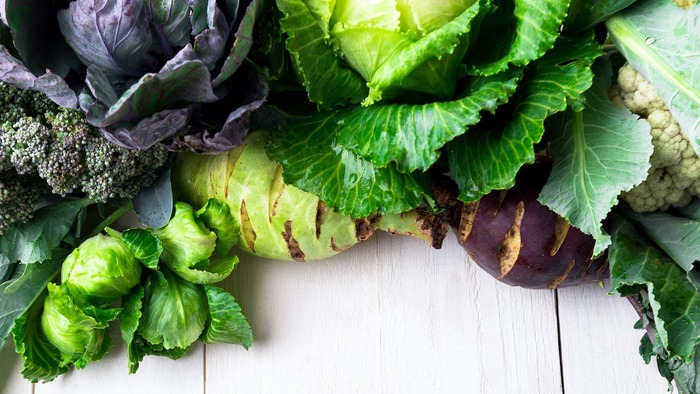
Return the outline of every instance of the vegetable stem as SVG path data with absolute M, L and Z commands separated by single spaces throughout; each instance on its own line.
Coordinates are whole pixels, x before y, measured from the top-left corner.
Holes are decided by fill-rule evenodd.
M 86 239 L 93 237 L 101 233 L 105 228 L 109 226 L 115 222 L 128 212 L 134 208 L 130 200 L 128 202 L 119 208 L 108 216 L 101 222 L 96 226 L 93 229 L 85 238 Z

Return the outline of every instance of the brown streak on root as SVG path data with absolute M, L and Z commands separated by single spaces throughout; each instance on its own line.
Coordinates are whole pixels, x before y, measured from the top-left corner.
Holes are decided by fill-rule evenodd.
M 585 261 L 585 265 L 583 270 L 582 271 L 581 277 L 583 278 L 584 282 L 588 282 L 590 279 L 590 275 L 588 271 L 589 271 L 593 264 L 594 260 L 591 256 L 590 258 L 589 258 Z
M 289 220 L 284 223 L 285 230 L 282 235 L 287 245 L 291 258 L 296 261 L 301 262 L 305 261 L 305 255 L 301 249 L 298 242 L 292 235 L 292 222 L 293 221 Z
M 285 186 L 282 176 L 282 167 L 278 166 L 275 171 L 275 176 L 274 174 L 273 180 L 270 185 L 269 198 L 268 219 L 271 224 L 273 218 L 276 214 L 276 210 L 280 200 L 283 194 Z
M 370 237 L 373 233 L 373 227 L 370 220 L 366 218 L 360 219 L 355 219 L 355 231 L 356 239 L 360 242 L 364 241 Z
M 252 225 L 251 220 L 248 213 L 245 200 L 243 200 L 240 207 L 241 225 L 241 229 L 243 236 L 244 241 L 245 241 L 248 248 L 251 252 L 255 253 L 255 241 L 257 236 L 255 231 Z
M 508 231 L 506 233 L 497 251 L 497 255 L 500 272 L 498 279 L 502 279 L 511 271 L 519 256 L 519 251 L 522 246 L 522 242 L 520 230 L 525 210 L 524 202 L 520 201 L 517 205 L 514 220 Z
M 494 209 L 493 217 L 495 217 L 499 212 L 501 208 L 503 202 L 507 196 L 509 189 L 503 189 L 505 190 L 500 190 L 495 210 Z
M 322 200 L 318 200 L 315 222 L 316 240 L 320 239 L 321 232 L 322 226 L 325 220 L 325 216 L 327 209 L 326 204 Z
M 330 245 L 331 249 L 338 253 L 344 250 L 345 249 L 341 248 L 337 245 L 335 240 L 334 237 L 331 237 L 330 240 Z
M 463 204 L 461 208 L 460 220 L 458 228 L 458 238 L 460 243 L 464 244 L 471 233 L 474 223 L 474 219 L 478 210 L 479 204 L 479 199 L 478 201 Z
M 563 274 L 555 278 L 551 281 L 548 283 L 547 287 L 550 289 L 555 289 L 564 282 L 572 270 L 575 264 L 576 260 L 574 258 L 569 264 Z
M 433 248 L 440 249 L 449 230 L 448 219 L 447 221 L 446 213 L 440 214 L 434 214 L 422 209 L 417 209 L 417 219 L 421 224 L 421 231 L 428 235 L 430 244 Z
M 567 235 L 570 228 L 570 223 L 564 218 L 558 215 L 557 214 L 557 218 L 554 231 L 555 241 L 553 246 L 550 252 L 550 256 L 554 257 L 561 247 Z
M 601 264 L 601 266 L 596 272 L 596 280 L 600 280 L 603 275 L 603 274 L 608 268 L 609 264 L 609 260 L 606 258 L 603 264 Z

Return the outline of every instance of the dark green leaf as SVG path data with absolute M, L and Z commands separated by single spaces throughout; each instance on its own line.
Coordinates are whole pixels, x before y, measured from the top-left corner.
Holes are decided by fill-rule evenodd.
M 700 221 L 672 215 L 664 212 L 646 213 L 636 213 L 630 209 L 626 209 L 624 214 L 638 225 L 644 232 L 651 239 L 662 249 L 683 269 L 687 272 L 693 270 L 695 262 L 700 261 Z
M 567 17 L 564 23 L 564 31 L 567 33 L 578 33 L 589 29 L 608 18 L 610 16 L 627 7 L 638 0 L 572 0 L 569 9 Z
M 171 181 L 171 165 L 169 160 L 163 167 L 158 178 L 151 186 L 141 189 L 137 195 L 131 199 L 134 209 L 142 224 L 151 228 L 159 228 L 165 226 L 172 216 L 174 202 Z
M 636 230 L 634 225 L 615 215 L 612 219 L 612 243 L 609 249 L 610 271 L 611 280 L 610 285 L 611 292 L 618 292 L 623 295 L 635 294 L 639 292 L 639 286 L 645 286 L 649 294 L 649 303 L 654 315 L 655 326 L 658 332 L 661 343 L 668 353 L 670 359 L 679 359 L 684 362 L 689 362 L 693 356 L 695 347 L 700 343 L 700 293 L 684 272 L 662 251 L 658 249 Z
M 517 67 L 524 66 L 537 59 L 554 46 L 555 41 L 560 34 L 561 25 L 566 15 L 570 0 L 545 0 L 534 3 L 527 0 L 515 0 L 514 14 L 516 23 L 513 40 L 508 34 L 502 34 L 508 28 L 498 27 L 498 34 L 505 42 L 501 41 L 499 47 L 510 47 L 509 53 L 499 59 L 489 63 L 475 65 L 476 73 L 490 75 L 506 70 L 511 64 Z M 498 23 L 510 23 L 511 18 L 501 18 Z M 477 59 L 470 59 L 472 63 Z M 487 47 L 486 52 L 490 51 Z
M 236 302 L 234 297 L 223 289 L 213 286 L 205 285 L 204 288 L 206 292 L 208 301 L 210 316 L 210 321 L 202 337 L 202 341 L 206 343 L 220 343 L 239 344 L 247 349 L 251 346 L 253 339 L 252 331 L 245 317 L 242 313 L 240 307 Z
M 111 106 L 106 113 L 95 110 L 87 115 L 89 121 L 96 126 L 103 127 L 128 122 L 136 123 L 159 112 L 173 104 L 182 102 L 199 103 L 213 102 L 219 100 L 212 90 L 210 73 L 206 66 L 201 61 L 188 61 L 168 67 L 168 64 L 159 73 L 147 73 L 125 91 L 121 96 L 118 102 Z
M 451 172 L 460 189 L 459 198 L 464 201 L 473 201 L 493 190 L 511 188 L 514 182 L 515 175 L 522 165 L 534 161 L 534 144 L 540 141 L 544 132 L 544 122 L 550 115 L 565 110 L 571 101 L 579 100 L 584 92 L 592 85 L 593 75 L 591 68 L 594 60 L 602 53 L 598 44 L 590 37 L 561 38 L 552 50 L 541 59 L 531 65 L 508 105 L 497 112 L 490 122 L 477 128 L 473 128 L 447 145 Z
M 56 17 L 56 10 L 52 7 L 47 5 L 45 0 L 5 0 L 3 4 L 5 17 L 11 31 L 15 47 L 28 69 L 35 75 L 45 74 L 49 70 L 61 77 L 65 77 L 71 69 L 77 69 L 79 65 L 79 60 L 67 44 L 61 35 Z
M 239 25 L 238 30 L 235 34 L 235 39 L 228 55 L 225 60 L 223 65 L 217 76 L 213 81 L 213 86 L 216 87 L 231 77 L 247 57 L 253 45 L 253 30 L 257 19 L 262 10 L 262 0 L 253 0 L 247 7 Z
M 23 377 L 33 383 L 51 381 L 69 370 L 69 366 L 63 362 L 63 358 L 60 351 L 47 340 L 41 328 L 40 320 L 47 291 L 43 289 L 41 295 L 31 307 L 16 320 L 12 332 L 16 351 L 23 360 L 23 367 L 21 371 Z
M 149 15 L 150 20 L 158 37 L 162 40 L 166 40 L 169 45 L 174 48 L 180 48 L 187 44 L 190 40 L 190 36 L 191 26 L 189 16 L 190 9 L 187 1 L 169 0 L 151 0 L 146 10 Z M 161 42 L 160 45 L 164 46 L 166 42 Z
M 458 100 L 446 102 L 436 102 L 419 105 L 397 104 L 390 105 L 378 104 L 365 108 L 357 108 L 340 115 L 337 123 L 327 125 L 337 128 L 338 141 L 343 146 L 380 167 L 386 167 L 390 161 L 396 162 L 398 169 L 403 172 L 411 172 L 417 170 L 425 171 L 438 160 L 443 145 L 467 131 L 468 127 L 480 122 L 482 111 L 492 113 L 512 95 L 521 76 L 519 72 L 506 72 L 495 76 L 475 79 L 465 94 Z
M 281 28 L 287 35 L 287 48 L 290 53 L 311 101 L 317 103 L 319 108 L 324 109 L 340 106 L 350 103 L 357 103 L 366 97 L 368 91 L 365 80 L 358 73 L 341 65 L 332 48 L 325 41 L 324 32 L 303 0 L 277 0 L 277 6 L 285 16 L 281 20 Z
M 696 198 L 687 206 L 680 209 L 681 214 L 686 217 L 700 222 L 700 199 Z
M 93 201 L 82 199 L 78 200 L 70 200 L 46 206 L 36 211 L 33 218 L 26 223 L 10 227 L 0 238 L 0 253 L 8 258 L 10 262 L 19 262 L 27 264 L 43 261 L 51 257 L 53 251 L 69 231 L 81 209 L 93 203 Z
M 312 119 L 295 123 L 282 132 L 274 133 L 267 149 L 268 156 L 282 165 L 285 183 L 291 184 L 318 196 L 329 206 L 341 213 L 356 218 L 365 217 L 375 212 L 388 213 L 398 213 L 406 211 L 425 203 L 434 206 L 427 174 L 419 173 L 404 174 L 392 163 L 382 169 L 358 157 L 338 144 L 336 133 L 327 131 L 334 130 L 338 121 L 334 113 L 322 113 Z

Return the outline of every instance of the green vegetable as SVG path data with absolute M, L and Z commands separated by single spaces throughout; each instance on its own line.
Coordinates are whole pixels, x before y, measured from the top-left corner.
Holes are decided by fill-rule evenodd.
M 167 158 L 167 149 L 163 146 L 155 146 L 145 151 L 136 151 L 120 147 L 103 138 L 99 130 L 89 125 L 82 112 L 56 106 L 45 95 L 31 91 L 21 90 L 0 82 L 0 99 L 8 103 L 0 113 L 0 118 L 6 121 L 0 124 L 0 214 L 5 219 L 0 224 L 0 235 L 14 222 L 24 223 L 31 217 L 34 206 L 42 196 L 53 194 L 63 196 L 72 195 L 84 195 L 91 199 L 104 202 L 111 198 L 129 198 L 135 196 L 142 187 L 150 185 L 156 180 L 159 170 Z
M 99 128 L 121 146 L 143 150 L 160 142 L 178 140 L 185 134 L 189 135 L 185 145 L 204 151 L 218 151 L 232 149 L 245 134 L 250 113 L 261 105 L 266 93 L 265 82 L 247 84 L 246 88 L 251 94 L 245 102 L 239 102 L 225 114 L 216 114 L 217 131 L 211 134 L 212 116 L 200 116 L 195 106 L 225 99 L 234 77 L 251 48 L 251 34 L 263 1 L 257 0 L 250 2 L 238 13 L 238 2 L 222 1 L 142 1 L 128 0 L 106 4 L 92 0 L 77 0 L 47 5 L 40 1 L 6 1 L 1 5 L 15 48 L 0 48 L 0 60 L 6 67 L 1 80 L 24 89 L 40 91 L 62 107 L 83 109 L 90 124 Z
M 49 283 L 47 296 L 44 303 L 44 308 L 40 319 L 42 331 L 48 341 L 61 352 L 63 364 L 74 363 L 77 368 L 82 368 L 89 362 L 101 359 L 108 350 L 112 343 L 109 334 L 106 329 L 109 322 L 117 318 L 120 309 L 100 310 L 96 308 L 82 308 L 75 303 L 69 290 L 65 287 Z
M 609 214 L 621 192 L 627 191 L 644 180 L 650 167 L 648 162 L 653 150 L 649 133 L 649 125 L 624 109 L 616 108 L 608 97 L 612 74 L 611 64 L 601 61 L 593 68 L 596 72 L 593 86 L 583 95 L 586 101 L 585 107 L 578 111 L 571 108 L 555 120 L 558 124 L 551 128 L 550 154 L 556 159 L 547 183 L 541 191 L 538 200 L 582 231 L 595 238 L 594 256 L 600 255 L 611 243 L 610 237 L 603 229 L 601 223 Z M 628 146 L 623 151 L 618 146 Z
M 141 264 L 122 241 L 107 235 L 99 234 L 81 243 L 64 261 L 61 272 L 61 282 L 70 292 L 77 305 L 93 305 L 99 307 L 107 306 L 128 293 L 141 281 Z
M 195 212 L 190 205 L 179 202 L 175 204 L 175 216 L 162 228 L 153 230 L 153 234 L 159 239 L 162 244 L 161 260 L 171 269 L 184 279 L 193 283 L 206 284 L 219 282 L 230 274 L 238 261 L 237 257 L 229 254 L 235 242 L 234 238 L 238 229 L 227 205 L 214 199 L 210 199 L 200 210 Z
M 680 7 L 672 1 L 649 0 L 640 2 L 620 13 L 614 15 L 606 21 L 605 25 L 614 42 L 626 59 L 654 88 L 680 126 L 696 153 L 700 154 L 700 75 L 696 72 L 699 62 L 695 56 L 700 50 L 700 46 L 694 38 L 697 32 L 698 5 L 693 5 L 686 9 Z M 660 25 L 657 16 L 662 16 L 664 23 Z
M 202 287 L 184 280 L 168 269 L 164 269 L 151 275 L 145 287 L 145 293 L 143 301 L 142 316 L 139 322 L 139 334 L 152 345 L 162 345 L 164 349 L 170 350 L 175 348 L 186 349 L 199 338 L 205 327 L 208 312 L 206 294 Z
M 176 193 L 176 199 L 197 206 L 205 204 L 210 197 L 226 203 L 232 217 L 235 244 L 244 251 L 268 258 L 287 260 L 308 261 L 329 257 L 342 251 L 369 237 L 375 228 L 395 232 L 411 234 L 437 246 L 441 244 L 446 228 L 437 216 L 422 212 L 407 212 L 397 215 L 388 214 L 356 219 L 336 213 L 317 197 L 285 183 L 282 178 L 282 168 L 267 157 L 264 147 L 269 137 L 269 131 L 258 130 L 248 136 L 242 146 L 231 151 L 226 155 L 209 155 L 179 154 L 173 162 L 173 186 Z M 211 250 L 213 241 L 208 241 Z M 202 256 L 209 256 L 205 250 Z
M 16 351 L 22 357 L 23 365 L 21 372 L 24 378 L 33 383 L 52 381 L 56 377 L 68 371 L 69 365 L 63 362 L 61 352 L 47 340 L 41 327 L 40 320 L 47 292 L 45 283 L 42 287 L 43 293 L 31 306 L 26 312 L 16 319 L 12 332 Z

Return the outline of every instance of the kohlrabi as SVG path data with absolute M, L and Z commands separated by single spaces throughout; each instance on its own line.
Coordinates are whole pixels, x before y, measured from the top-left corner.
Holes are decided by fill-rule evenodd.
M 493 192 L 472 203 L 457 203 L 454 210 L 455 215 L 453 221 L 459 240 L 475 263 L 497 279 L 510 285 L 528 288 L 558 288 L 598 281 L 608 276 L 608 265 L 606 256 L 593 256 L 594 239 L 573 226 L 566 220 L 537 201 L 537 197 L 549 174 L 551 163 L 542 162 L 523 167 L 518 174 L 515 186 L 511 189 Z
M 287 260 L 307 261 L 320 259 L 334 255 L 368 238 L 376 229 L 408 234 L 424 240 L 436 247 L 440 246 L 447 228 L 440 216 L 419 210 L 413 210 L 400 214 L 374 215 L 370 217 L 355 219 L 338 213 L 328 207 L 316 196 L 285 183 L 282 176 L 282 167 L 268 158 L 265 152 L 265 145 L 269 138 L 269 131 L 258 130 L 250 134 L 241 146 L 225 154 L 215 155 L 179 154 L 173 163 L 172 178 L 177 200 L 196 206 L 201 206 L 212 197 L 229 205 L 232 222 L 227 231 L 234 231 L 237 246 L 247 252 L 268 258 Z

